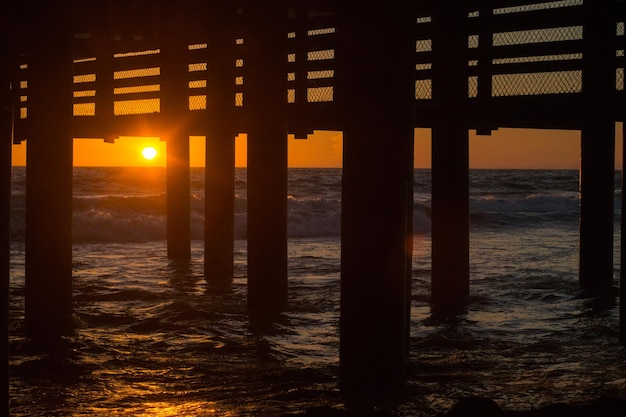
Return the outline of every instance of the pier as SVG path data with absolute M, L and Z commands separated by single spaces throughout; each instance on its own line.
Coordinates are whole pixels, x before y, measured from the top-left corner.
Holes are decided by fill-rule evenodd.
M 626 0 L 567 0 L 430 0 L 393 3 L 329 0 L 217 1 L 64 0 L 52 3 L 7 1 L 0 14 L 0 195 L 0 272 L 2 276 L 2 397 L 8 398 L 8 318 L 11 143 L 27 142 L 25 327 L 37 337 L 53 337 L 72 332 L 72 138 L 113 141 L 120 136 L 158 136 L 167 143 L 167 253 L 174 262 L 190 260 L 189 136 L 206 137 L 206 162 L 205 199 L 205 279 L 212 285 L 228 286 L 233 274 L 234 218 L 234 139 L 241 132 L 248 136 L 248 305 L 251 317 L 271 318 L 287 308 L 287 134 L 302 138 L 317 129 L 344 132 L 341 244 L 340 388 L 348 403 L 393 397 L 404 384 L 409 343 L 413 198 L 413 129 L 432 129 L 432 307 L 449 313 L 461 310 L 470 292 L 469 225 L 469 130 L 485 136 L 500 128 L 563 129 L 581 131 L 579 280 L 581 289 L 592 297 L 608 293 L 615 285 L 613 271 L 615 125 L 626 120 L 625 94 Z M 626 271 L 620 271 L 620 340 L 626 343 Z

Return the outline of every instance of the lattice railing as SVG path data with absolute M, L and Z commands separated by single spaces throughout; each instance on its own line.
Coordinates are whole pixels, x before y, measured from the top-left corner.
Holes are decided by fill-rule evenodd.
M 468 2 L 467 33 L 467 77 L 469 98 L 484 98 L 576 94 L 582 92 L 583 44 L 583 0 L 563 0 L 557 1 L 535 0 L 501 0 L 491 3 L 498 6 L 484 7 L 485 2 Z M 129 33 L 125 41 L 115 40 L 107 56 L 97 44 L 97 36 L 89 32 L 92 21 L 81 22 L 75 41 L 80 52 L 74 63 L 74 115 L 85 120 L 105 114 L 112 116 L 149 116 L 161 113 L 162 87 L 162 51 L 156 34 Z M 286 94 L 285 103 L 294 107 L 310 105 L 309 113 L 319 103 L 334 103 L 336 98 L 336 51 L 340 22 L 336 13 L 303 7 L 301 2 L 292 0 L 288 14 Z M 187 70 L 181 93 L 187 96 L 189 113 L 205 111 L 211 94 L 207 89 L 208 68 L 207 47 L 211 40 L 202 37 L 190 22 L 190 34 L 183 34 L 184 53 L 180 56 L 186 61 Z M 435 26 L 430 8 L 435 0 L 421 2 L 416 18 L 415 67 L 415 98 L 419 103 L 432 99 L 433 41 Z M 235 38 L 233 42 L 234 53 L 233 72 L 233 107 L 245 113 L 246 69 L 244 58 L 244 38 Z M 17 132 L 28 118 L 28 66 L 25 60 L 15 73 L 14 82 Z M 624 91 L 624 17 L 615 16 L 615 87 L 617 91 Z M 140 19 L 143 15 L 134 9 L 122 19 Z M 202 7 L 203 2 L 191 0 L 189 4 Z M 622 10 L 626 0 L 616 0 Z M 478 88 L 487 81 L 491 89 Z M 124 7 L 125 2 L 117 2 L 117 8 Z M 123 28 L 122 21 L 111 26 Z M 75 4 L 83 4 L 89 0 L 81 0 Z
M 287 97 L 288 103 L 297 104 L 328 102 L 334 101 L 335 73 L 336 15 L 330 12 L 303 8 L 293 1 L 292 7 L 289 12 L 289 21 L 290 27 L 288 35 L 288 72 L 287 76 L 288 86 Z
M 491 97 L 579 93 L 582 89 L 582 0 L 545 1 L 535 0 L 526 5 L 516 0 L 512 6 L 502 6 L 508 2 L 494 2 L 497 6 L 489 8 L 478 8 L 468 13 L 469 32 L 467 36 L 468 54 L 468 97 L 477 97 L 479 77 L 490 77 Z M 416 100 L 432 99 L 431 62 L 433 22 L 429 14 L 417 18 L 418 36 L 416 47 L 417 63 L 416 70 Z M 616 88 L 623 88 L 623 69 L 616 69 Z M 481 37 L 490 36 L 484 40 L 489 61 L 481 60 Z M 478 34 L 487 20 L 480 16 L 489 14 L 488 24 L 493 28 L 487 33 Z M 623 33 L 623 23 L 618 23 L 617 30 Z M 486 73 L 481 66 L 486 64 L 490 67 Z

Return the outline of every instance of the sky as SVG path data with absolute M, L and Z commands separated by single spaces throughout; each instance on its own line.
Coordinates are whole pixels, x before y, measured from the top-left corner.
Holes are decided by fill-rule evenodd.
M 470 131 L 470 168 L 515 169 L 578 169 L 580 165 L 580 131 L 521 129 L 499 129 L 490 136 L 477 136 L 474 131 Z M 106 143 L 100 139 L 74 139 L 74 166 L 164 166 L 166 144 L 157 138 L 122 137 L 116 140 L 114 144 Z M 342 133 L 333 131 L 315 131 L 307 140 L 297 139 L 290 135 L 288 139 L 288 167 L 342 167 Z M 415 129 L 415 168 L 430 168 L 431 156 L 430 129 Z M 190 137 L 191 167 L 204 166 L 204 137 Z M 236 139 L 236 155 L 235 166 L 246 167 L 246 135 L 239 135 Z M 17 166 L 26 164 L 26 142 L 13 147 L 13 164 Z M 616 127 L 616 168 L 621 169 L 622 139 L 622 126 L 619 122 Z M 142 156 L 142 150 L 146 147 L 154 147 L 157 151 L 157 156 L 152 160 L 148 160 Z

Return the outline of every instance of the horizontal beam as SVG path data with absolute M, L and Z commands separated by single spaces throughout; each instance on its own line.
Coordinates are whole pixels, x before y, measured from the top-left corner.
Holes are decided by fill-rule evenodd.
M 486 102 L 475 99 L 470 99 L 468 119 L 471 128 L 481 127 L 486 124 L 494 128 L 498 127 L 579 130 L 583 114 L 581 94 L 554 95 L 495 97 Z M 74 117 L 74 136 L 82 138 L 103 138 L 112 132 L 120 136 L 160 136 L 166 126 L 159 113 L 138 115 L 116 116 L 101 125 L 96 117 Z M 287 105 L 288 119 L 288 129 L 290 133 L 317 130 L 343 130 L 343 124 L 336 109 L 336 103 L 330 102 Z M 431 100 L 417 100 L 415 127 L 431 128 L 436 110 Z M 205 135 L 205 123 L 206 113 L 202 111 L 191 111 L 186 114 L 189 135 Z M 238 132 L 247 132 L 243 108 L 236 112 L 239 121 L 234 123 Z M 616 108 L 612 119 L 618 121 L 623 120 L 620 110 Z
M 526 128 L 547 129 L 580 130 L 583 117 L 583 107 L 582 94 L 561 94 L 559 95 L 517 96 L 505 97 L 494 97 L 486 102 L 479 99 L 469 99 L 467 120 L 471 129 L 484 127 L 497 128 Z M 437 111 L 430 100 L 418 100 L 416 112 L 416 127 L 425 128 L 430 128 Z M 620 120 L 617 110 L 613 120 Z
M 514 45 L 502 45 L 492 47 L 489 51 L 493 59 L 504 58 L 531 57 L 538 56 L 551 56 L 568 55 L 582 53 L 582 40 L 565 40 L 567 41 L 518 44 Z M 470 49 L 470 57 L 472 53 L 477 54 L 478 50 Z
M 534 10 L 513 13 L 499 14 L 494 14 L 491 18 L 491 25 L 493 33 L 521 31 L 556 28 L 582 25 L 583 13 L 581 5 L 565 7 Z M 469 19 L 469 34 L 478 33 L 480 23 L 480 19 Z
M 534 62 L 517 62 L 498 64 L 493 64 L 491 67 L 491 74 L 494 75 L 519 74 L 532 73 L 544 73 L 566 71 L 571 71 L 582 70 L 582 59 L 570 59 L 568 60 L 540 61 Z

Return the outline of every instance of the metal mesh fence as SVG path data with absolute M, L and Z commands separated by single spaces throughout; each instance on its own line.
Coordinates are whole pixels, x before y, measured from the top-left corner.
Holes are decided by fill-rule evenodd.
M 529 4 L 475 11 L 468 15 L 469 20 L 480 26 L 480 13 L 490 13 L 494 27 L 504 27 L 497 24 L 499 18 L 514 19 L 525 22 L 526 28 L 522 30 L 500 30 L 492 34 L 487 47 L 488 51 L 485 55 L 479 34 L 469 32 L 467 36 L 468 53 L 472 56 L 468 61 L 468 98 L 478 97 L 478 86 L 481 77 L 489 77 L 488 82 L 492 85 L 491 97 L 578 93 L 582 91 L 582 50 L 583 28 L 575 13 L 565 14 L 572 24 L 564 24 L 563 19 L 554 27 L 549 27 L 545 20 L 536 20 L 536 26 L 532 27 L 533 19 L 542 17 L 542 12 L 562 9 L 569 12 L 582 5 L 584 0 L 563 0 L 550 2 L 529 2 Z M 432 99 L 431 65 L 429 60 L 433 46 L 428 32 L 434 21 L 430 16 L 421 16 L 416 22 L 424 38 L 416 40 L 416 54 L 418 63 L 416 71 L 415 96 L 417 100 L 427 100 Z M 615 81 L 616 89 L 624 90 L 624 71 L 621 66 L 616 69 Z M 617 23 L 616 36 L 624 36 L 624 23 Z M 490 68 L 485 70 L 480 66 L 485 64 L 485 58 Z M 579 51 L 572 51 L 572 45 L 578 45 Z M 616 54 L 624 54 L 623 50 L 617 50 Z M 567 52 L 558 53 L 560 49 Z M 482 56 L 482 61 L 476 58 Z
M 567 0 L 540 2 L 528 0 L 528 4 L 505 7 L 494 5 L 492 9 L 473 11 L 467 15 L 471 30 L 465 35 L 468 55 L 467 72 L 467 94 L 470 99 L 486 93 L 478 87 L 486 76 L 492 97 L 567 94 L 576 94 L 582 92 L 583 30 L 580 9 L 584 0 Z M 98 72 L 97 57 L 83 57 L 75 62 L 73 115 L 83 117 L 97 116 L 102 110 L 98 105 L 100 93 L 112 98 L 111 104 L 102 106 L 118 116 L 159 113 L 161 109 L 161 51 L 152 45 L 149 49 L 115 54 L 113 68 L 109 75 Z M 285 101 L 289 104 L 334 102 L 336 97 L 336 59 L 337 31 L 328 13 L 317 16 L 310 12 L 304 22 L 305 28 L 295 26 L 297 19 L 292 19 L 288 39 L 286 87 Z M 429 100 L 433 98 L 432 77 L 433 30 L 436 23 L 430 15 L 415 18 L 420 37 L 415 40 L 415 100 Z M 210 42 L 199 41 L 188 45 L 188 87 L 186 92 L 188 99 L 188 111 L 206 110 L 210 97 L 206 79 L 210 65 L 203 56 Z M 616 42 L 615 51 L 615 89 L 620 92 L 625 90 L 624 49 L 625 23 L 616 18 L 615 29 Z M 243 38 L 234 39 L 237 57 L 234 62 L 234 89 L 233 106 L 244 107 L 244 83 L 246 68 L 242 52 Z M 28 83 L 27 66 L 22 64 L 16 81 L 16 119 L 25 120 L 28 116 Z M 476 33 L 485 13 L 491 14 L 490 20 L 498 30 L 487 35 Z M 533 20 L 547 14 L 556 17 L 559 10 L 567 11 L 554 27 L 550 27 L 549 21 Z M 106 84 L 112 91 L 103 91 L 99 83 L 106 76 L 112 77 L 112 83 Z M 509 31 L 498 19 L 525 22 L 514 25 Z M 484 42 L 483 36 L 491 37 Z
M 578 70 L 572 71 L 565 71 L 542 73 L 530 73 L 502 74 L 494 75 L 492 79 L 493 81 L 492 93 L 493 97 L 504 96 L 537 95 L 575 93 L 581 92 L 582 84 L 582 71 Z
M 561 42 L 571 40 L 582 40 L 582 25 L 575 26 L 537 29 L 518 31 L 495 33 L 493 35 L 493 47 L 515 45 L 523 45 L 541 43 Z

